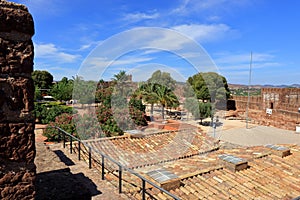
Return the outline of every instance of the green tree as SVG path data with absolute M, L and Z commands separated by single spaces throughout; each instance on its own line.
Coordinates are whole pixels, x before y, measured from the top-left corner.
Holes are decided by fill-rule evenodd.
M 158 102 L 161 104 L 162 108 L 162 117 L 164 120 L 164 113 L 165 107 L 168 107 L 175 108 L 179 106 L 179 102 L 176 96 L 171 89 L 163 85 L 155 84 L 156 90 L 155 89 L 156 93 Z
M 115 85 L 111 82 L 106 82 L 102 80 L 101 79 L 98 83 L 97 88 L 95 95 L 95 100 L 97 103 L 101 103 L 108 106 L 109 105 L 111 104 L 111 96 L 113 92 L 113 85 Z
M 196 98 L 192 97 L 189 97 L 185 99 L 184 104 L 184 108 L 188 111 L 187 115 L 188 117 L 188 113 L 199 113 L 199 102 Z M 196 117 L 195 115 L 194 117 Z
M 141 98 L 144 99 L 145 102 L 151 105 L 150 114 L 151 118 L 153 118 L 153 114 L 154 106 L 155 103 L 158 103 L 158 99 L 156 91 L 157 84 L 153 83 L 149 82 L 151 83 L 145 83 L 141 84 L 138 90 L 139 94 L 140 96 L 141 94 Z
M 36 119 L 40 122 L 38 123 L 47 124 L 50 122 L 53 122 L 57 116 L 63 113 L 73 113 L 73 109 L 72 108 L 65 105 L 60 105 L 55 102 L 53 103 L 47 103 L 35 102 L 34 112 Z
M 132 80 L 131 79 L 131 75 L 126 74 L 126 71 L 120 71 L 119 73 L 114 75 L 114 78 L 112 78 L 113 83 L 114 81 L 115 93 L 117 93 L 118 95 L 125 96 L 130 96 L 128 95 L 132 92 L 131 87 Z
M 36 70 L 32 72 L 32 78 L 34 82 L 34 85 L 41 89 L 50 89 L 52 86 L 53 81 L 53 77 L 48 71 L 42 70 Z
M 83 80 L 83 78 L 79 76 L 75 76 L 77 77 L 73 77 L 74 86 L 73 89 L 73 99 L 79 100 L 79 101 L 82 105 L 85 104 L 90 104 L 94 102 L 95 102 L 95 94 L 97 86 L 97 83 L 94 81 L 87 81 Z
M 116 82 L 123 81 L 123 82 L 128 81 L 129 76 L 125 73 L 127 72 L 123 70 L 122 69 L 119 73 L 114 75 L 114 78 L 111 79 Z
M 146 116 L 145 112 L 146 106 L 143 104 L 142 99 L 138 98 L 137 99 L 135 95 L 133 95 L 130 100 L 129 103 L 129 109 L 130 115 L 132 120 L 134 120 L 134 123 L 139 126 L 146 126 L 147 124 Z
M 142 99 L 146 102 L 152 105 L 151 106 L 150 116 L 153 117 L 153 108 L 155 103 L 159 103 L 162 107 L 162 116 L 164 120 L 164 109 L 167 107 L 172 108 L 176 108 L 179 106 L 179 102 L 176 96 L 172 90 L 168 87 L 164 85 L 161 85 L 157 83 L 147 82 L 149 83 L 144 83 L 139 86 L 138 92 Z
M 188 78 L 188 84 L 190 84 L 194 91 L 198 99 L 200 99 L 203 101 L 209 101 L 213 103 L 226 101 L 230 96 L 230 91 L 227 82 L 226 78 L 214 72 L 208 72 L 204 73 L 199 73 L 193 76 Z
M 42 98 L 42 96 L 40 88 L 37 86 L 35 86 L 34 101 L 41 100 Z
M 76 132 L 78 136 L 81 140 L 94 139 L 105 136 L 101 134 L 101 129 L 98 121 L 97 116 L 89 114 L 84 113 L 83 115 L 77 114 L 73 115 L 73 123 L 77 124 L 76 125 Z
M 50 93 L 54 98 L 58 100 L 62 100 L 66 101 L 72 99 L 73 87 L 73 80 L 68 80 L 68 78 L 64 77 L 63 76 L 62 80 L 55 84 L 53 86 L 50 91 Z
M 211 103 L 205 102 L 207 103 L 201 102 L 199 102 L 199 113 L 196 114 L 199 114 L 200 122 L 201 125 L 203 120 L 204 119 L 210 117 L 212 117 L 212 107 Z
M 113 136 L 122 135 L 123 133 L 122 128 L 121 130 L 113 116 L 113 113 L 111 108 L 110 105 L 107 105 L 101 104 L 96 108 L 96 112 L 97 116 L 101 129 L 104 134 L 105 135 L 109 137 Z
M 174 90 L 176 85 L 176 81 L 171 77 L 170 73 L 166 72 L 161 72 L 160 70 L 156 70 L 158 71 L 155 71 L 152 75 L 147 81 L 148 83 L 152 83 L 156 84 L 163 85 L 171 89 L 172 90 Z
M 129 96 L 129 87 L 131 83 L 131 75 L 126 75 L 125 71 L 121 71 L 121 72 L 115 75 L 111 82 L 106 82 L 101 79 L 98 83 L 96 94 L 96 98 L 100 105 L 96 109 L 97 117 L 101 128 L 103 132 L 107 136 L 111 136 L 122 135 L 124 130 L 133 129 L 136 125 L 141 126 L 147 125 L 147 122 L 145 118 L 145 107 L 142 103 L 140 97 L 138 97 L 136 92 Z M 127 98 L 131 98 L 129 102 L 127 102 Z M 128 113 L 127 115 L 124 113 Z M 129 119 L 128 115 L 130 115 Z

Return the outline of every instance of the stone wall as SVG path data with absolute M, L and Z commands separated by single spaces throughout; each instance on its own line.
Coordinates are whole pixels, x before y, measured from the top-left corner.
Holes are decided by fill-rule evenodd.
M 31 38 L 34 33 L 34 26 L 32 17 L 25 6 L 0 0 L 0 199 L 33 199 L 35 194 L 35 189 L 34 185 L 36 172 L 34 161 L 35 155 L 34 120 L 32 113 L 34 106 L 33 102 L 34 94 L 34 86 L 31 78 L 31 74 L 33 70 L 33 44 Z
M 298 113 L 298 109 L 300 106 L 300 88 L 263 88 L 261 92 L 261 96 L 256 96 L 250 97 L 249 106 L 249 115 L 248 115 L 252 122 L 257 124 L 271 126 L 289 130 L 296 130 L 296 124 L 300 122 L 300 114 Z M 236 103 L 236 107 L 241 117 L 245 118 L 247 105 L 248 97 L 242 96 L 234 96 L 233 98 Z M 272 109 L 272 114 L 267 114 L 265 109 Z

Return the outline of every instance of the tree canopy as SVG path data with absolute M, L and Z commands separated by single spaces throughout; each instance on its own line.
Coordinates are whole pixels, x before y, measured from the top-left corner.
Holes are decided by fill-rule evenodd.
M 65 77 L 63 77 L 58 83 L 54 84 L 50 91 L 50 93 L 54 98 L 58 100 L 62 100 L 66 101 L 72 99 L 73 87 L 73 80 L 69 79 Z
M 179 100 L 171 89 L 165 85 L 163 85 L 156 83 L 149 82 L 147 83 L 141 84 L 139 88 L 139 92 L 144 100 L 146 102 L 150 104 L 151 104 L 151 116 L 153 116 L 153 106 L 155 103 L 159 103 L 162 107 L 162 117 L 164 120 L 164 111 L 165 107 L 175 108 L 179 106 Z
M 97 115 L 101 128 L 105 135 L 109 136 L 122 135 L 124 130 L 128 130 L 137 128 L 137 126 L 144 126 L 148 124 L 145 117 L 145 107 L 142 103 L 141 99 L 137 97 L 137 92 L 133 93 L 131 91 L 131 75 L 127 75 L 125 71 L 120 71 L 119 73 L 114 75 L 111 82 L 106 82 L 101 79 L 98 83 L 96 92 L 95 97 L 99 103 L 99 105 L 96 110 Z
M 83 78 L 79 76 L 75 76 L 77 77 L 73 77 L 74 86 L 73 89 L 73 98 L 79 100 L 80 103 L 83 104 L 90 104 L 95 102 L 95 93 L 97 85 L 98 84 L 94 81 L 90 81 L 92 80 L 87 81 L 83 80 Z
M 176 81 L 171 77 L 170 73 L 166 72 L 163 72 L 159 70 L 158 70 L 156 71 L 152 74 L 152 76 L 146 81 L 149 83 L 154 83 L 165 86 L 171 89 L 172 90 L 174 90 L 176 85 Z
M 217 101 L 223 101 L 228 99 L 230 95 L 230 90 L 229 90 L 226 78 L 214 72 L 207 72 L 205 73 L 200 73 L 196 74 L 193 76 L 188 78 L 188 84 L 190 84 L 194 91 L 197 98 L 203 100 L 203 101 L 207 100 L 213 103 Z
M 36 70 L 32 72 L 32 78 L 34 82 L 34 85 L 41 89 L 50 89 L 52 86 L 53 81 L 53 77 L 48 71 L 42 70 Z

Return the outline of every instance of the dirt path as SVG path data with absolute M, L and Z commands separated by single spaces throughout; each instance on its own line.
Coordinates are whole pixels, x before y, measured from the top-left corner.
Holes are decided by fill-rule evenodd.
M 129 199 L 126 195 L 118 193 L 118 189 L 106 181 L 101 180 L 101 175 L 97 170 L 89 169 L 87 164 L 83 161 L 78 161 L 76 154 L 70 154 L 67 150 L 62 148 L 62 144 L 44 144 L 45 139 L 42 135 L 42 129 L 36 129 L 36 154 L 35 163 L 37 167 L 37 182 L 36 187 L 37 191 L 36 198 L 38 200 L 45 200 L 76 199 L 80 200 L 89 199 L 99 200 L 124 199 Z

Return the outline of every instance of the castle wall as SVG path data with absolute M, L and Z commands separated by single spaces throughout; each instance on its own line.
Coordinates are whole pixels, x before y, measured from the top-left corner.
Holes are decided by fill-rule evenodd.
M 34 26 L 32 17 L 25 6 L 0 0 L 0 199 L 33 199 L 35 194 L 35 189 L 34 185 L 36 172 L 34 161 L 35 155 L 34 118 L 32 114 L 34 107 L 34 86 L 31 78 L 31 74 L 33 70 L 33 58 L 34 54 L 33 44 L 31 39 L 34 33 Z
M 262 88 L 261 92 L 261 96 L 251 96 L 249 103 L 249 110 L 248 115 L 252 122 L 258 124 L 272 126 L 284 129 L 291 130 L 296 130 L 296 124 L 300 122 L 300 114 L 297 112 L 300 107 L 300 88 Z M 246 116 L 246 112 L 248 97 L 242 96 L 234 96 L 233 98 L 236 103 L 236 107 L 241 116 L 245 118 Z M 266 113 L 267 109 L 271 109 L 273 113 Z

